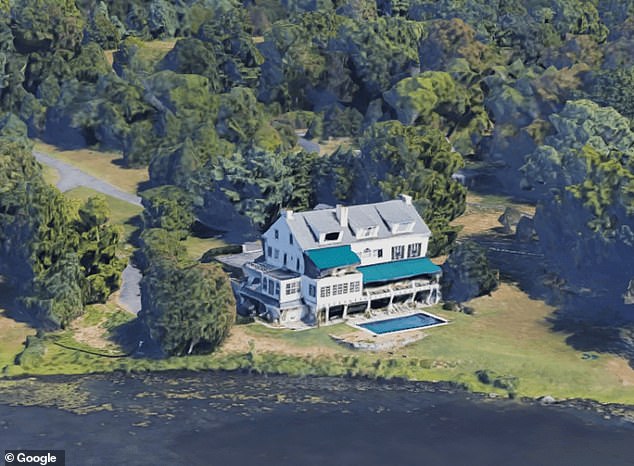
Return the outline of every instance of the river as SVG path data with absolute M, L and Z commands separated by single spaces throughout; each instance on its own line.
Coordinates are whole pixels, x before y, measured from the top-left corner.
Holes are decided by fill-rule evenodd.
M 437 392 L 424 385 L 321 378 L 300 379 L 239 374 L 175 372 L 133 375 L 117 374 L 20 380 L 7 387 L 0 383 L 0 446 L 6 449 L 66 449 L 66 465 L 371 465 L 611 465 L 634 465 L 634 425 L 623 420 L 607 420 L 591 412 L 526 404 L 505 400 L 484 400 L 465 393 Z M 32 406 L 14 406 L 21 402 Z

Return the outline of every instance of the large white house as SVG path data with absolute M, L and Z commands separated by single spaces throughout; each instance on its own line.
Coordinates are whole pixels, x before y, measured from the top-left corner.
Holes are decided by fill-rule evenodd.
M 330 207 L 303 212 L 284 211 L 274 224 L 262 235 L 262 255 L 242 266 L 246 280 L 236 289 L 239 306 L 252 308 L 260 315 L 283 324 L 301 320 L 308 324 L 327 322 L 334 318 L 345 318 L 350 314 L 376 308 L 391 307 L 394 303 L 406 301 L 434 304 L 441 300 L 438 279 L 441 269 L 425 257 L 431 232 L 413 206 L 410 196 L 401 195 L 400 199 L 372 204 Z

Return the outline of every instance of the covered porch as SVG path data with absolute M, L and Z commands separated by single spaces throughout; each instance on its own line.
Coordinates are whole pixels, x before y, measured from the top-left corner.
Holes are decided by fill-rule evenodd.
M 327 323 L 334 319 L 346 319 L 349 315 L 362 313 L 367 314 L 375 310 L 384 309 L 388 312 L 392 312 L 399 307 L 425 306 L 437 304 L 441 298 L 440 286 L 435 280 L 421 279 L 407 281 L 381 285 L 374 287 L 366 287 L 363 291 L 362 300 L 356 300 L 352 302 L 343 302 L 321 308 L 320 313 L 321 323 Z

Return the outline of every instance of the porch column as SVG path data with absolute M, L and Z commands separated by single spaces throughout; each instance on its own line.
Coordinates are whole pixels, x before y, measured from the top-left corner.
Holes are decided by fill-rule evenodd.
M 343 308 L 343 312 L 342 319 L 346 319 L 347 316 L 348 304 L 345 304 Z
M 326 306 L 325 311 L 325 323 L 329 322 L 330 317 L 329 310 L 329 306 Z

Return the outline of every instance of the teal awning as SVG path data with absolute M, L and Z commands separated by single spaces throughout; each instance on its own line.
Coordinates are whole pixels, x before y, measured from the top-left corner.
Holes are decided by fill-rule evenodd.
M 349 245 L 341 246 L 308 250 L 305 253 L 315 265 L 318 269 L 323 270 L 333 268 L 359 264 L 361 262 L 359 257 L 352 251 Z
M 358 271 L 362 272 L 364 284 L 379 282 L 384 282 L 412 277 L 425 274 L 436 274 L 441 272 L 441 268 L 431 262 L 427 257 L 422 258 L 403 260 L 373 265 L 358 267 Z

